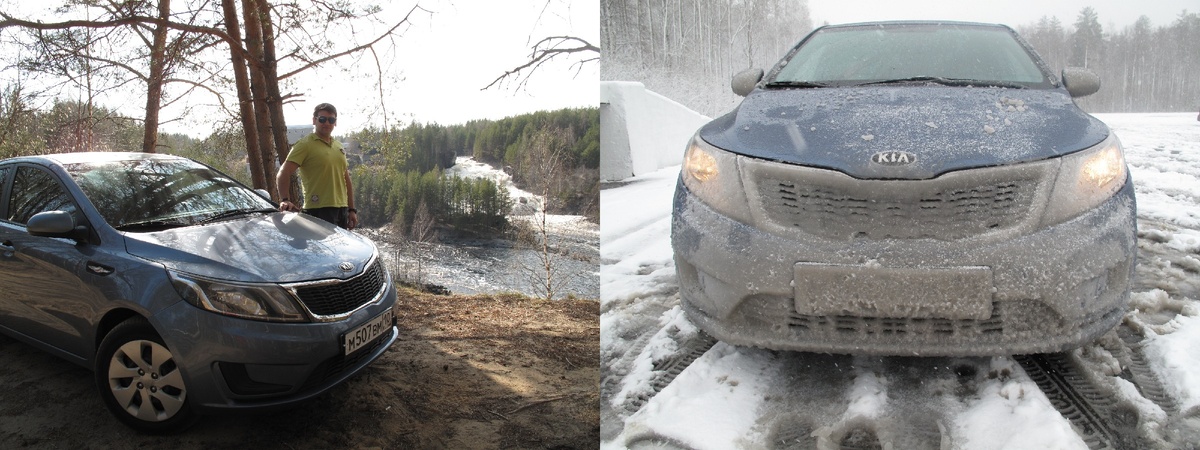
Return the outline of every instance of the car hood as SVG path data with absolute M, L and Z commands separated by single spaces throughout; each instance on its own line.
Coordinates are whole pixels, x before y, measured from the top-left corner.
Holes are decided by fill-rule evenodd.
M 362 272 L 375 253 L 375 246 L 370 240 L 305 214 L 275 212 L 267 214 L 254 214 L 231 220 L 204 225 L 179 228 L 150 233 L 125 233 L 127 251 L 134 255 L 163 264 L 170 269 L 220 280 L 247 282 L 296 282 L 322 279 L 347 278 Z M 346 272 L 340 267 L 344 261 L 354 267 Z
M 1109 134 L 1106 125 L 1081 111 L 1063 89 L 1018 89 L 930 86 L 877 86 L 837 88 L 755 90 L 734 110 L 702 127 L 698 135 L 713 146 L 743 155 L 801 165 L 833 169 L 861 179 L 928 179 L 953 170 L 1035 161 L 1082 150 L 1101 142 Z

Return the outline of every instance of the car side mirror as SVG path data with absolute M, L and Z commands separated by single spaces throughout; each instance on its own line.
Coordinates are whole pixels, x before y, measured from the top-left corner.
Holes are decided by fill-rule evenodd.
M 755 68 L 744 70 L 733 76 L 731 86 L 734 93 L 740 96 L 744 97 L 754 90 L 757 85 L 762 79 L 764 75 L 763 69 Z
M 1062 81 L 1071 97 L 1082 97 L 1093 94 L 1099 90 L 1100 86 L 1100 79 L 1095 73 L 1088 69 L 1075 67 L 1068 67 L 1063 69 L 1062 74 Z
M 86 240 L 88 232 L 87 227 L 76 224 L 75 218 L 71 213 L 64 211 L 46 211 L 34 215 L 27 221 L 27 230 L 30 235 L 46 237 L 65 238 L 74 240 L 78 242 Z

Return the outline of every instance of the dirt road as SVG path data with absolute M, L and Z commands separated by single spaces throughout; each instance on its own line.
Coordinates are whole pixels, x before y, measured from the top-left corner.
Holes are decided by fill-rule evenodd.
M 436 296 L 405 291 L 397 308 L 401 337 L 383 357 L 358 376 L 301 408 L 272 414 L 208 416 L 187 432 L 171 436 L 144 436 L 125 428 L 103 408 L 89 371 L 0 335 L 0 448 L 170 448 L 175 449 L 262 448 L 318 449 L 341 448 L 545 448 L 552 449 L 595 448 L 599 442 L 598 303 L 586 300 L 538 301 L 509 296 Z

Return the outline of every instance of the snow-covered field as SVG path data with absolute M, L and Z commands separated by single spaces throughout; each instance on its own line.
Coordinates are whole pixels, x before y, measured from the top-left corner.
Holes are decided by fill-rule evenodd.
M 681 314 L 669 239 L 672 195 L 679 166 L 626 180 L 601 192 L 601 292 L 602 448 L 843 448 L 1082 449 L 1097 446 L 1079 434 L 1016 358 L 885 358 L 768 351 L 716 343 L 691 363 L 665 364 L 704 338 Z M 1196 448 L 1200 443 L 1200 126 L 1194 114 L 1098 114 L 1122 139 L 1135 184 L 1139 223 L 1139 263 L 1131 310 L 1121 328 L 1094 343 L 1066 355 L 1092 390 L 1092 403 L 1106 404 L 1125 420 L 1115 428 L 1115 440 L 1156 448 Z M 1162 400 L 1130 382 L 1131 359 L 1141 361 L 1161 383 Z

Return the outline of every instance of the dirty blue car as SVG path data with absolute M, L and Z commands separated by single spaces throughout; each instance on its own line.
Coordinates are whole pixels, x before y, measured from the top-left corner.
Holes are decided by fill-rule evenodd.
M 1135 195 L 1118 138 L 1102 122 L 1080 110 L 1073 99 L 1098 91 L 1099 79 L 1089 71 L 1067 67 L 1058 78 L 1016 33 L 1003 25 L 945 22 L 881 22 L 818 27 L 768 71 L 752 68 L 733 77 L 732 90 L 746 98 L 735 109 L 700 128 L 687 149 L 674 200 L 672 242 L 684 312 L 703 330 L 728 343 L 785 350 L 888 355 L 1002 355 L 1060 351 L 1084 345 L 1118 325 L 1127 308 L 1136 252 Z
M 176 156 L 130 153 L 77 153 L 24 157 L 0 161 L 0 309 L 0 332 L 93 370 L 104 403 L 123 423 L 144 432 L 172 432 L 186 428 L 207 412 L 287 407 L 312 398 L 353 376 L 383 354 L 397 337 L 394 310 L 397 292 L 373 242 L 304 214 L 282 213 L 263 195 L 204 165 Z

